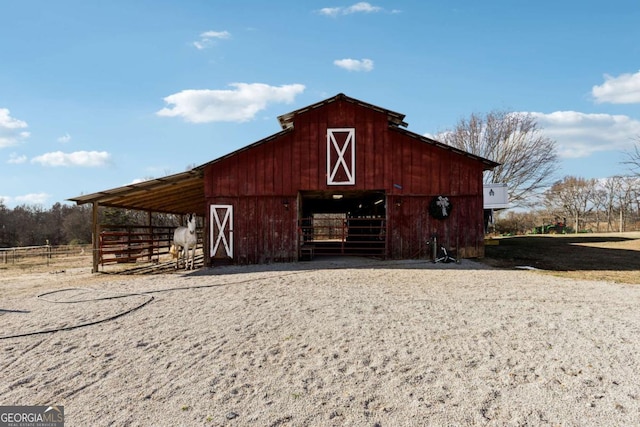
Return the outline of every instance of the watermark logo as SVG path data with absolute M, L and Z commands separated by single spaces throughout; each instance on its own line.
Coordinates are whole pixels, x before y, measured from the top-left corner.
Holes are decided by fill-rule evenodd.
M 64 406 L 0 406 L 0 427 L 64 427 Z

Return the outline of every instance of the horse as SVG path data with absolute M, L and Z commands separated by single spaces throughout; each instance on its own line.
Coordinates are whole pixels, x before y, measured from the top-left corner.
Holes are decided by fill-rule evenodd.
M 194 265 L 195 251 L 197 243 L 196 226 L 196 216 L 194 212 L 193 214 L 189 214 L 186 227 L 182 226 L 177 228 L 174 232 L 173 243 L 176 249 L 180 246 L 182 248 L 181 253 L 177 252 L 178 256 L 176 258 L 176 269 L 179 269 L 180 259 L 186 255 L 185 266 L 185 270 L 189 268 L 189 249 L 192 249 L 191 260 L 191 269 L 194 270 Z

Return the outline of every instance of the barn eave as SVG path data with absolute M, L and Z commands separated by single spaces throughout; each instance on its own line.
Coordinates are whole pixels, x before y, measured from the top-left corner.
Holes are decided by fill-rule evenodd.
M 482 157 L 465 151 L 441 142 L 410 131 L 409 130 L 397 128 L 396 131 L 405 134 L 405 135 L 418 140 L 424 143 L 431 144 L 436 146 L 442 149 L 464 156 L 474 160 L 479 161 L 483 164 L 483 170 L 491 170 L 500 165 L 500 163 Z

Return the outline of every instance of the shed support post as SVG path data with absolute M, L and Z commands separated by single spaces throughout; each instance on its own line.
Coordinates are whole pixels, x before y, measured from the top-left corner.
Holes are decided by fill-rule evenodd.
M 155 245 L 155 234 L 152 225 L 152 211 L 147 211 L 147 219 L 148 231 L 149 235 L 147 236 L 147 240 L 150 240 L 150 243 L 148 243 L 148 252 L 147 261 L 151 263 Z
M 93 260 L 92 273 L 97 273 L 99 264 L 99 232 L 100 234 L 99 225 L 99 221 L 98 210 L 99 204 L 95 200 L 92 204 L 93 209 L 92 210 L 92 256 Z
M 207 211 L 211 208 L 207 204 L 207 209 L 206 208 L 204 218 L 203 224 L 204 222 L 203 239 L 203 248 L 202 246 L 203 254 L 203 267 L 210 268 L 212 264 L 211 262 L 210 245 L 210 233 L 211 225 L 209 221 L 210 215 Z

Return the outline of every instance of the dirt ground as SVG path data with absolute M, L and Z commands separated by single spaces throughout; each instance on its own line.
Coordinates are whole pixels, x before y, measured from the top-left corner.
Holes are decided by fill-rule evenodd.
M 254 266 L 230 266 L 186 272 L 172 270 L 152 275 L 92 274 L 90 256 L 51 259 L 48 265 L 0 264 L 0 405 L 56 404 L 64 406 L 66 425 L 336 426 L 503 425 L 640 425 L 638 340 L 640 287 L 626 283 L 639 283 L 640 235 L 625 234 L 502 238 L 487 247 L 487 258 L 444 264 L 422 260 L 320 259 L 308 262 Z
M 523 236 L 496 238 L 493 243 L 498 245 L 487 244 L 485 248 L 485 258 L 481 261 L 491 266 L 501 268 L 535 268 L 558 276 L 589 280 L 603 280 L 623 283 L 640 284 L 640 232 L 629 232 L 627 233 L 615 233 Z
M 474 260 L 436 264 L 423 260 L 376 260 L 364 258 L 318 259 L 314 261 L 253 266 L 231 266 L 147 275 L 90 274 L 90 267 L 21 274 L 13 279 L 0 272 L 0 405 L 63 405 L 66 425 L 71 426 L 397 426 L 454 425 L 477 426 L 623 426 L 640 425 L 640 369 L 638 331 L 640 327 L 640 286 L 617 283 L 567 279 L 525 270 L 491 268 Z

